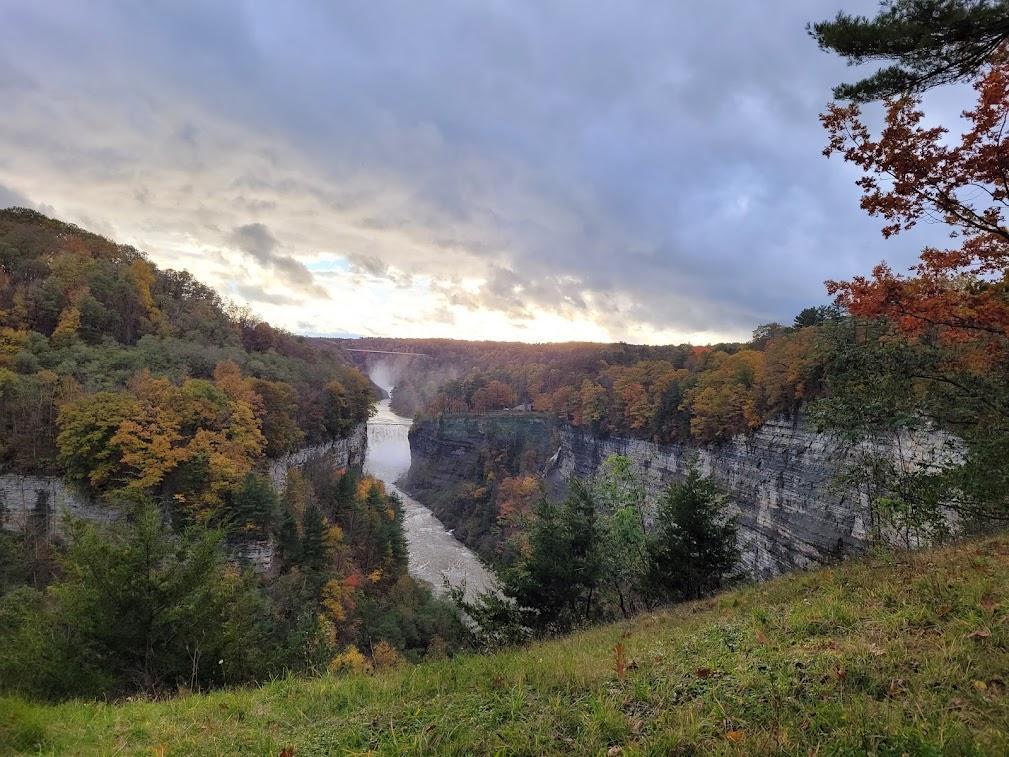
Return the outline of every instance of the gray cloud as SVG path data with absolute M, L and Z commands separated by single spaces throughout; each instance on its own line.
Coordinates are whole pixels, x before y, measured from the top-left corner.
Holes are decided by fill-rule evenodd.
M 7 186 L 0 184 L 0 208 L 17 207 L 34 207 L 26 196 Z
M 849 168 L 819 156 L 825 138 L 817 120 L 833 84 L 854 74 L 840 60 L 819 51 L 804 31 L 805 22 L 847 11 L 871 13 L 877 0 L 791 0 L 770 5 L 716 0 L 703 4 L 540 2 L 441 2 L 436 9 L 407 0 L 356 4 L 219 2 L 69 2 L 52 5 L 0 0 L 0 88 L 6 99 L 0 126 L 0 179 L 73 219 L 107 219 L 120 234 L 166 261 L 192 262 L 185 249 L 229 245 L 276 276 L 265 304 L 342 287 L 339 303 L 358 290 L 374 293 L 368 304 L 388 299 L 384 287 L 416 288 L 430 303 L 397 298 L 401 323 L 429 312 L 432 327 L 450 323 L 451 308 L 497 313 L 528 330 L 542 312 L 598 325 L 613 338 L 649 339 L 660 333 L 745 336 L 759 322 L 788 319 L 803 306 L 826 301 L 822 280 L 864 272 L 884 256 L 898 267 L 910 261 L 924 242 L 942 239 L 941 230 L 927 227 L 884 245 L 876 221 L 863 217 Z M 956 89 L 937 94 L 928 109 L 953 118 L 963 104 Z M 309 267 L 321 256 L 345 258 L 349 269 L 314 273 Z M 291 317 L 313 323 L 342 318 L 337 308 Z
M 296 305 L 299 301 L 295 298 L 284 294 L 269 292 L 260 286 L 251 284 L 237 284 L 235 288 L 238 294 L 250 302 L 266 303 L 274 305 Z
M 304 264 L 293 257 L 276 252 L 279 244 L 276 238 L 267 226 L 261 223 L 252 223 L 236 227 L 230 235 L 230 241 L 264 267 L 273 269 L 289 284 L 306 293 L 319 297 L 329 297 L 323 288 L 317 285 L 312 274 Z M 288 298 L 288 302 L 294 302 L 293 298 Z

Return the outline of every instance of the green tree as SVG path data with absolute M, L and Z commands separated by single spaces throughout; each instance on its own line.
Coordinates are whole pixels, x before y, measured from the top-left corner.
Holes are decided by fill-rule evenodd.
M 528 611 L 527 624 L 542 631 L 564 630 L 593 617 L 603 573 L 600 533 L 595 503 L 587 486 L 582 481 L 572 480 L 567 498 L 559 506 L 543 499 L 537 506 L 530 536 L 530 553 L 518 565 L 504 573 L 504 592 Z
M 231 504 L 229 516 L 230 530 L 234 535 L 255 538 L 261 538 L 268 533 L 274 519 L 278 504 L 278 498 L 269 480 L 262 476 L 250 473 L 246 476 L 238 490 L 231 495 Z
M 600 510 L 600 552 L 604 585 L 612 595 L 622 615 L 626 617 L 636 610 L 636 604 L 646 569 L 645 500 L 644 488 L 633 472 L 630 459 L 625 456 L 613 455 L 606 459 L 592 484 L 592 494 Z
M 658 505 L 655 525 L 648 542 L 648 577 L 651 590 L 658 599 L 671 600 L 695 599 L 720 586 L 724 576 L 737 563 L 736 523 L 725 514 L 726 499 L 710 478 L 703 477 L 692 463 L 684 482 L 671 484 L 664 493 Z
M 839 54 L 853 65 L 874 61 L 895 61 L 862 80 L 834 87 L 834 96 L 839 99 L 863 102 L 922 92 L 932 87 L 972 78 L 1009 39 L 1009 3 L 1005 0 L 887 0 L 874 18 L 840 12 L 835 19 L 812 24 L 808 29 L 821 48 Z
M 793 328 L 798 329 L 813 326 L 817 326 L 829 320 L 839 318 L 841 314 L 839 310 L 836 306 L 816 306 L 814 307 L 806 307 L 795 316 L 793 320 Z
M 303 518 L 303 522 L 301 546 L 301 559 L 304 569 L 317 572 L 322 570 L 325 564 L 326 558 L 325 539 L 326 523 L 314 499 L 306 508 Z
M 956 511 L 963 528 L 992 519 L 1003 519 L 1009 508 L 1009 369 L 1001 365 L 981 372 L 973 368 L 971 344 L 945 344 L 930 338 L 911 341 L 901 336 L 890 320 L 849 318 L 828 324 L 817 333 L 816 349 L 823 364 L 828 393 L 810 405 L 809 416 L 820 430 L 833 436 L 848 451 L 838 483 L 857 491 L 869 506 L 865 515 L 874 539 L 896 531 L 908 546 L 946 536 L 948 511 Z
M 222 533 L 195 527 L 178 536 L 170 531 L 155 508 L 144 505 L 126 523 L 104 531 L 86 523 L 73 523 L 68 551 L 63 562 L 64 578 L 50 589 L 57 605 L 53 620 L 64 632 L 71 660 L 83 670 L 110 674 L 122 690 L 157 691 L 180 684 L 197 685 L 226 682 L 231 674 L 240 680 L 259 666 L 249 656 L 264 650 L 262 622 L 253 587 L 226 567 L 219 548 Z

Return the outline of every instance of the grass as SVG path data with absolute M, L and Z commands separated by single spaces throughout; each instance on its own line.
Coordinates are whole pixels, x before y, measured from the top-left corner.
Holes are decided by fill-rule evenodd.
M 259 687 L 180 697 L 166 701 L 81 702 L 47 705 L 0 697 L 0 753 L 203 754 L 394 754 L 847 754 L 916 755 L 1009 753 L 1009 599 L 1009 537 L 999 537 L 920 554 L 872 558 L 820 571 L 798 574 L 522 649 L 406 667 L 374 675 L 281 680 Z M 627 669 L 618 676 L 614 647 L 623 643 Z

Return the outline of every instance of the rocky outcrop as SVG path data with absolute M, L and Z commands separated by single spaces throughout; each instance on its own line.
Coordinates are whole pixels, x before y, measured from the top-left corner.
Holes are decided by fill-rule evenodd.
M 367 445 L 367 424 L 361 423 L 346 437 L 329 443 L 305 447 L 269 463 L 269 475 L 276 489 L 282 490 L 286 482 L 288 470 L 292 467 L 299 467 L 312 458 L 323 456 L 331 458 L 333 465 L 339 468 L 346 467 L 361 467 L 364 463 Z
M 861 552 L 867 546 L 868 532 L 857 493 L 835 491 L 831 485 L 838 471 L 840 450 L 828 437 L 814 432 L 798 422 L 776 421 L 765 424 L 751 435 L 736 437 L 730 442 L 707 449 L 685 445 L 660 445 L 636 439 L 612 438 L 601 440 L 571 427 L 562 428 L 560 448 L 545 470 L 550 487 L 557 491 L 569 476 L 590 476 L 609 455 L 620 454 L 630 458 L 653 498 L 670 482 L 684 478 L 692 460 L 728 493 L 731 512 L 737 516 L 742 566 L 754 577 L 765 578 L 798 568 L 804 568 L 835 560 L 840 556 Z
M 118 514 L 108 507 L 95 502 L 86 496 L 76 491 L 58 477 L 11 473 L 0 475 L 0 527 L 10 530 L 19 530 L 32 520 L 39 526 L 50 532 L 61 533 L 64 519 L 68 516 L 99 522 L 112 522 Z
M 67 517 L 103 523 L 113 522 L 119 515 L 115 510 L 75 490 L 58 477 L 17 474 L 0 474 L 0 528 L 19 531 L 27 522 L 33 522 L 50 534 L 62 534 Z M 363 465 L 367 443 L 367 426 L 362 422 L 345 438 L 321 445 L 306 447 L 269 463 L 268 473 L 275 487 L 280 491 L 284 487 L 289 469 L 303 465 L 307 460 L 325 455 L 335 467 L 359 467 Z M 234 544 L 232 552 L 259 572 L 269 572 L 273 559 L 273 546 L 270 540 Z
M 828 436 L 816 432 L 801 421 L 778 420 L 767 423 L 750 435 L 741 435 L 724 444 L 703 448 L 679 444 L 661 445 L 642 440 L 616 437 L 602 438 L 561 423 L 550 427 L 557 444 L 552 455 L 541 462 L 548 493 L 561 498 L 569 477 L 590 477 L 608 456 L 618 454 L 629 457 L 646 487 L 653 502 L 669 482 L 683 479 L 692 460 L 703 473 L 710 476 L 728 493 L 731 512 L 738 517 L 741 567 L 756 578 L 767 578 L 792 570 L 824 564 L 866 550 L 871 533 L 865 499 L 857 491 L 841 490 L 834 483 L 851 450 L 843 449 Z M 496 428 L 473 415 L 468 423 L 460 416 L 448 424 L 418 424 L 411 436 L 414 465 L 425 471 L 444 467 L 440 474 L 446 484 L 468 476 L 477 466 L 478 452 L 486 446 L 486 436 Z M 936 434 L 908 445 L 906 440 L 900 453 L 911 458 L 927 458 L 943 440 Z M 530 425 L 545 428 L 551 424 L 537 416 L 526 416 Z M 516 424 L 522 416 L 513 416 L 511 423 Z

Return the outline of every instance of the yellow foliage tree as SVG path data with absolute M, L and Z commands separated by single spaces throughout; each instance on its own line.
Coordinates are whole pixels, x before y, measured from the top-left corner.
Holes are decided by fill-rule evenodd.
M 383 640 L 375 644 L 372 650 L 372 656 L 375 667 L 379 669 L 393 668 L 405 664 L 406 660 L 400 652 L 387 641 Z
M 329 666 L 329 670 L 334 673 L 340 673 L 344 672 L 355 673 L 367 673 L 372 671 L 372 663 L 353 645 L 349 645 L 344 651 L 334 657 Z
M 131 263 L 129 269 L 129 277 L 136 290 L 138 298 L 145 309 L 148 318 L 160 331 L 168 325 L 164 315 L 156 305 L 151 289 L 155 282 L 155 271 L 154 266 L 142 258 L 138 258 Z

